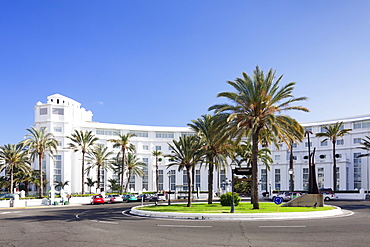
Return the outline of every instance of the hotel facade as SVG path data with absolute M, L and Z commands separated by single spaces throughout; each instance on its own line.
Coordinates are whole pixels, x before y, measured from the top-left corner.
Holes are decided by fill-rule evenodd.
M 153 150 L 159 150 L 165 155 L 171 152 L 168 144 L 181 136 L 195 134 L 189 127 L 168 127 L 115 124 L 94 122 L 92 112 L 83 108 L 79 102 L 59 94 L 55 94 L 48 97 L 46 103 L 37 102 L 34 111 L 34 128 L 45 128 L 54 135 L 58 142 L 58 152 L 52 157 L 46 156 L 43 161 L 43 168 L 46 173 L 46 180 L 64 182 L 69 181 L 69 185 L 65 187 L 66 191 L 74 193 L 81 192 L 81 175 L 82 154 L 67 148 L 71 141 L 67 137 L 71 135 L 75 130 L 90 131 L 99 138 L 97 144 L 106 146 L 116 154 L 119 150 L 113 148 L 113 144 L 109 140 L 117 138 L 117 134 L 133 133 L 137 136 L 131 138 L 131 142 L 136 148 L 136 155 L 146 166 L 143 177 L 137 176 L 132 177 L 129 184 L 129 191 L 138 192 L 155 191 L 155 158 L 152 154 Z M 332 145 L 330 141 L 322 142 L 323 138 L 314 137 L 316 133 L 323 132 L 322 127 L 340 121 L 344 121 L 344 128 L 353 130 L 337 141 L 337 173 L 338 185 L 337 190 L 357 190 L 362 189 L 369 190 L 369 157 L 357 158 L 366 151 L 359 148 L 362 138 L 370 134 L 370 115 L 365 116 L 306 123 L 302 123 L 306 130 L 310 130 L 314 133 L 310 137 L 311 150 L 316 147 L 315 161 L 317 181 L 320 188 L 331 188 L 333 168 Z M 259 164 L 259 184 L 260 192 L 275 190 L 289 191 L 289 158 L 290 152 L 285 144 L 281 144 L 279 148 L 271 148 L 273 163 L 268 170 L 264 164 Z M 294 166 L 294 190 L 308 190 L 308 142 L 306 137 L 303 142 L 293 146 Z M 187 190 L 187 182 L 186 171 L 178 171 L 177 167 L 166 168 L 170 161 L 164 157 L 159 164 L 159 190 L 165 190 L 178 191 Z M 196 166 L 194 185 L 201 191 L 207 191 L 208 171 L 205 166 Z M 214 177 L 214 193 L 218 192 L 222 187 L 222 181 L 230 179 L 231 169 L 216 171 Z M 101 172 L 101 190 L 110 192 L 108 179 L 114 178 L 119 181 L 118 176 L 108 169 Z M 87 176 L 97 181 L 96 171 L 92 170 Z M 38 165 L 36 161 L 32 166 L 38 170 Z M 85 168 L 92 164 L 87 160 Z M 85 191 L 91 190 L 86 184 Z M 94 187 L 91 192 L 96 192 Z

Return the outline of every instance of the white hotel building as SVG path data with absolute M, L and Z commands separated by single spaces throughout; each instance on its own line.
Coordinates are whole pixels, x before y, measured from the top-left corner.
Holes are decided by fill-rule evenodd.
M 58 94 L 47 97 L 47 103 L 38 102 L 35 107 L 35 127 L 40 128 L 44 127 L 55 136 L 59 143 L 58 152 L 53 159 L 46 157 L 43 163 L 46 179 L 50 181 L 69 181 L 69 186 L 64 189 L 70 192 L 81 192 L 81 164 L 82 154 L 67 148 L 69 141 L 68 137 L 76 130 L 91 130 L 99 139 L 98 143 L 108 146 L 113 150 L 112 143 L 107 140 L 117 138 L 116 133 L 125 134 L 131 132 L 137 135 L 130 140 L 136 147 L 136 154 L 147 166 L 144 177 L 132 177 L 129 185 L 130 191 L 155 191 L 155 158 L 152 154 L 152 150 L 160 150 L 164 155 L 171 152 L 167 143 L 184 135 L 193 134 L 192 130 L 187 127 L 169 127 L 147 126 L 101 123 L 92 121 L 92 112 L 82 108 L 79 102 Z M 357 158 L 358 154 L 366 152 L 358 148 L 361 139 L 370 134 L 370 115 L 366 116 L 307 123 L 302 124 L 306 129 L 310 129 L 314 133 L 311 138 L 311 146 L 316 148 L 316 174 L 319 187 L 328 188 L 332 187 L 332 146 L 330 142 L 321 142 L 322 138 L 317 138 L 314 134 L 321 132 L 322 126 L 340 121 L 344 121 L 344 128 L 354 129 L 337 142 L 337 154 L 338 180 L 339 190 L 369 189 L 369 157 Z M 273 190 L 289 190 L 289 153 L 284 143 L 279 150 L 275 148 L 272 152 L 273 163 L 270 170 L 266 172 L 266 167 L 261 164 L 259 168 L 260 191 Z M 303 158 L 308 154 L 307 148 L 308 144 L 306 139 L 294 148 L 294 190 L 305 190 L 308 186 L 308 160 Z M 164 157 L 159 167 L 159 190 L 168 190 L 170 184 L 172 191 L 186 190 L 186 173 L 174 167 L 167 170 L 168 159 Z M 205 167 L 197 166 L 194 186 L 202 191 L 207 191 L 208 172 Z M 220 182 L 226 178 L 231 178 L 229 169 L 215 174 L 214 187 L 215 193 L 220 187 Z M 109 178 L 119 178 L 110 171 L 102 172 L 102 183 L 100 187 L 105 191 L 109 191 Z M 87 177 L 97 180 L 96 173 L 92 172 Z M 171 174 L 171 180 L 167 175 L 169 170 Z M 87 185 L 84 191 L 89 191 Z M 33 166 L 37 169 L 37 162 Z M 115 154 L 120 150 L 116 149 Z

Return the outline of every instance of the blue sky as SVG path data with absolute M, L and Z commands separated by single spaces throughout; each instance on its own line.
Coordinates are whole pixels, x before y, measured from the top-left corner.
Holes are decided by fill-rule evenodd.
M 251 74 L 258 64 L 262 70 L 276 69 L 278 75 L 284 74 L 282 85 L 292 81 L 297 83 L 294 92 L 295 97 L 307 96 L 309 100 L 301 104 L 310 109 L 311 113 L 295 113 L 291 115 L 301 122 L 321 120 L 369 114 L 370 48 L 370 1 L 231 1 L 217 0 L 177 1 L 173 0 L 109 1 L 57 1 L 20 1 L 1 0 L 0 5 L 0 73 L 1 97 L 0 145 L 19 142 L 26 133 L 25 129 L 33 125 L 33 106 L 39 101 L 45 103 L 47 96 L 57 93 L 67 96 L 79 102 L 94 114 L 93 120 L 99 122 L 167 126 L 183 126 L 206 113 L 209 106 L 226 101 L 215 98 L 218 92 L 233 90 L 225 81 L 233 80 L 244 72 Z

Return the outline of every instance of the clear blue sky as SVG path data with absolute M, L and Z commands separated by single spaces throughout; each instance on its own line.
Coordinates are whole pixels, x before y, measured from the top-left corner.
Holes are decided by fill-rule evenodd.
M 211 0 L 177 1 L 173 0 L 111 1 L 87 1 L 65 0 L 25 1 L 1 0 L 0 5 L 0 47 L 1 123 L 0 145 L 19 142 L 26 133 L 25 129 L 33 125 L 33 106 L 39 101 L 45 103 L 47 96 L 57 93 L 67 96 L 79 102 L 94 114 L 94 121 L 112 123 L 169 126 L 183 126 L 206 113 L 209 106 L 223 101 L 216 98 L 218 92 L 233 90 L 226 82 L 240 76 L 243 71 L 251 74 L 257 64 L 264 70 L 276 69 L 278 75 L 284 74 L 283 84 L 293 81 L 297 83 L 294 93 L 296 97 L 306 96 L 310 99 L 302 105 L 310 109 L 310 113 L 291 114 L 299 121 L 303 122 L 369 114 L 370 56 L 370 1 L 239 1 Z

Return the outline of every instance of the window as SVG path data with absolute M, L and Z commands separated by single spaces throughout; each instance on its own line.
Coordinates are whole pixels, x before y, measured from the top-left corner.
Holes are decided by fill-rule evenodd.
M 187 170 L 183 170 L 183 191 L 188 191 L 189 187 L 188 189 L 187 176 L 188 178 L 187 174 Z
M 275 155 L 275 161 L 279 161 L 280 159 L 280 155 Z
M 142 160 L 144 164 L 145 162 L 145 167 L 143 169 L 144 175 L 142 181 L 142 189 L 148 190 L 148 158 L 143 158 Z
M 158 190 L 164 190 L 163 185 L 163 170 L 158 170 Z
M 317 173 L 318 181 L 317 179 L 318 184 L 318 188 L 324 188 L 324 168 L 318 168 Z
M 297 160 L 297 156 L 293 156 L 293 160 Z
M 112 136 L 121 134 L 120 133 L 120 131 L 119 130 L 109 129 L 96 129 L 96 134 L 99 135 L 107 135 Z
M 308 147 L 308 142 L 305 142 L 305 147 Z M 310 142 L 310 147 L 312 147 L 312 142 Z
M 62 141 L 58 141 L 58 142 L 57 146 L 60 147 L 62 146 Z
M 147 138 L 148 136 L 148 132 L 146 131 L 130 131 L 130 133 L 135 135 L 137 137 L 142 137 Z
M 353 129 L 368 128 L 370 128 L 370 121 L 368 120 L 366 121 L 362 121 L 354 122 L 353 125 Z
M 305 127 L 305 133 L 307 131 L 311 131 L 312 133 L 312 127 Z
M 62 108 L 53 108 L 52 111 L 53 114 L 58 115 L 64 115 L 64 109 Z
M 309 182 L 309 169 L 307 168 L 303 168 L 303 190 L 308 190 Z
M 340 176 L 339 167 L 336 167 L 336 176 L 337 184 L 336 189 L 338 192 L 339 188 L 340 180 Z
M 156 138 L 174 138 L 174 133 L 170 132 L 156 132 Z
M 361 158 L 357 157 L 362 153 L 354 153 L 354 189 L 360 189 L 362 188 L 361 179 Z
M 182 132 L 181 135 L 182 137 L 186 136 L 190 136 L 195 134 L 196 133 L 188 132 Z
M 54 127 L 54 132 L 59 133 L 63 132 L 62 131 L 62 127 Z
M 143 145 L 143 150 L 149 150 L 149 146 L 147 145 Z
M 261 190 L 262 190 L 266 191 L 267 189 L 267 183 L 266 185 L 267 179 L 267 169 L 261 169 Z
M 344 145 L 344 141 L 342 138 L 341 140 L 337 140 L 336 143 L 338 145 Z
M 40 115 L 47 115 L 47 108 L 40 108 L 40 113 L 39 111 Z
M 281 180 L 280 169 L 275 169 L 275 190 L 281 190 Z
M 171 172 L 170 181 L 170 190 L 174 191 L 175 190 L 176 178 L 176 171 L 174 170 L 169 171 Z
M 158 151 L 162 150 L 161 147 L 162 146 L 155 146 L 155 150 Z
M 195 179 L 195 187 L 196 187 L 195 189 L 199 188 L 200 190 L 201 182 L 201 175 L 200 170 L 196 170 Z
M 54 181 L 63 182 L 62 179 L 62 156 L 60 155 L 54 155 L 54 163 L 55 161 L 54 166 Z
M 168 146 L 168 150 L 171 151 L 174 149 L 170 146 Z
M 320 143 L 322 144 L 319 145 L 324 146 L 328 146 L 328 140 L 326 140 Z
M 129 188 L 129 190 L 135 191 L 135 177 L 137 176 L 133 175 L 130 177 Z
M 361 142 L 361 138 L 354 138 L 353 141 L 354 144 L 360 144 Z
M 299 147 L 298 146 L 298 144 L 297 143 L 293 143 L 292 147 L 295 148 Z

